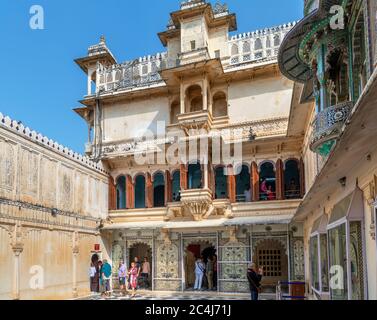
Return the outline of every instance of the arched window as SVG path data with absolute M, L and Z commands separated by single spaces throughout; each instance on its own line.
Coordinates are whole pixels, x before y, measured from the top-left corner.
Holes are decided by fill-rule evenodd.
M 257 38 L 255 42 L 254 49 L 257 50 L 261 50 L 263 48 L 261 39 L 259 38 Z
M 191 189 L 201 189 L 202 187 L 202 174 L 201 165 L 200 163 L 197 163 L 193 164 L 189 164 L 188 169 L 188 188 Z
M 202 90 L 200 86 L 198 85 L 194 85 L 189 87 L 186 91 L 186 102 L 185 100 L 186 106 L 186 112 L 188 113 L 195 112 L 203 110 L 203 101 Z
M 300 186 L 300 174 L 298 161 L 294 160 L 289 160 L 285 162 L 284 179 L 285 187 L 284 185 L 285 194 L 285 198 L 288 199 L 298 199 L 301 197 Z
M 117 178 L 116 183 L 117 205 L 116 203 L 117 209 L 118 210 L 122 210 L 126 209 L 126 178 L 123 176 L 121 176 Z
M 228 115 L 228 104 L 226 94 L 222 92 L 217 92 L 213 97 L 213 117 L 223 117 Z
M 143 65 L 142 68 L 142 74 L 144 75 L 148 73 L 148 65 Z
M 251 202 L 251 195 L 250 176 L 249 167 L 243 164 L 241 172 L 237 175 L 236 176 L 236 192 L 237 202 Z
M 176 171 L 173 173 L 172 180 L 172 198 L 173 202 L 179 202 L 180 200 L 180 171 Z
M 271 40 L 269 36 L 268 36 L 266 40 L 266 48 L 271 48 Z
M 280 36 L 279 35 L 275 35 L 274 38 L 274 46 L 276 47 L 280 45 Z
M 261 165 L 260 170 L 260 200 L 276 200 L 276 177 L 275 170 L 274 166 L 272 162 L 266 162 Z
M 243 53 L 249 53 L 251 50 L 250 42 L 244 42 L 243 45 Z
M 178 101 L 174 101 L 171 106 L 171 110 L 170 114 L 171 124 L 177 124 L 178 122 L 178 116 L 180 113 L 180 104 Z
M 145 188 L 146 184 L 145 177 L 142 175 L 140 175 L 136 177 L 135 182 L 135 197 L 134 195 L 135 203 L 135 208 L 138 209 L 144 208 L 146 207 L 145 198 Z
M 153 188 L 153 196 L 154 194 L 153 201 L 153 205 L 155 208 L 164 207 L 165 205 L 165 178 L 163 174 L 162 173 L 158 173 L 154 175 Z
M 237 44 L 233 44 L 231 50 L 231 54 L 232 56 L 240 54 L 239 53 L 239 49 Z
M 215 171 L 215 198 L 218 199 L 224 199 L 228 198 L 227 183 L 227 177 L 224 173 L 224 167 L 218 167 Z

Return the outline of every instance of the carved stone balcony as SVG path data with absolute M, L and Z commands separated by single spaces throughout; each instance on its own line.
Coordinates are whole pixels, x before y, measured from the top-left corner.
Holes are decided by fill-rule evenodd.
M 330 153 L 331 149 L 339 136 L 342 128 L 349 116 L 353 106 L 353 102 L 346 102 L 327 108 L 319 113 L 318 113 L 312 125 L 313 129 L 310 146 L 312 151 L 321 154 L 322 156 L 326 156 Z
M 180 53 L 179 56 L 180 65 L 185 65 L 193 63 L 195 63 L 208 60 L 210 57 L 207 46 L 190 51 Z
M 189 130 L 201 130 L 203 129 L 208 131 L 211 129 L 213 121 L 212 117 L 209 111 L 208 110 L 205 110 L 201 111 L 182 114 L 178 115 L 178 121 L 181 127 L 188 133 Z
M 181 202 L 186 211 L 189 212 L 195 221 L 201 221 L 208 218 L 213 212 L 215 208 L 212 203 L 212 192 L 208 189 L 195 189 L 191 190 L 185 190 L 181 192 Z

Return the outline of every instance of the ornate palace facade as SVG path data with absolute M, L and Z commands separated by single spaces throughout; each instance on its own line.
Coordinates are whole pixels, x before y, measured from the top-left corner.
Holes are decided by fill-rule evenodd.
M 91 158 L 102 162 L 109 174 L 109 217 L 102 233 L 112 246 L 111 259 L 116 266 L 122 258 L 128 263 L 135 257 L 148 257 L 152 264 L 152 290 L 188 291 L 193 285 L 195 256 L 216 254 L 218 258 L 218 276 L 217 287 L 220 292 L 249 292 L 246 276 L 247 265 L 252 261 L 266 266 L 265 286 L 274 290 L 278 280 L 304 280 L 302 224 L 291 222 L 305 192 L 304 165 L 300 152 L 302 137 L 287 136 L 290 104 L 293 92 L 293 83 L 281 75 L 276 61 L 281 42 L 294 23 L 233 36 L 229 34 L 237 29 L 236 16 L 224 5 L 213 6 L 203 1 L 183 1 L 178 11 L 171 13 L 167 29 L 157 35 L 168 51 L 118 64 L 102 37 L 100 43 L 89 48 L 88 56 L 75 60 L 87 76 L 88 91 L 76 112 L 88 123 L 90 134 L 86 149 Z M 180 152 L 193 144 L 199 144 L 204 137 L 208 147 L 198 156 L 181 157 L 170 150 L 178 144 Z M 236 164 L 226 159 L 214 160 L 218 142 L 226 149 L 242 151 L 242 158 Z M 145 158 L 145 162 L 140 164 L 140 157 Z

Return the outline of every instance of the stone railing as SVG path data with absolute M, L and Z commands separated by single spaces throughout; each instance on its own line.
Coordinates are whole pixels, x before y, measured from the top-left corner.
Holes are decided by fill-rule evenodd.
M 13 120 L 6 116 L 0 113 L 0 128 L 2 127 L 21 136 L 56 152 L 72 160 L 90 168 L 98 171 L 103 173 L 107 173 L 106 172 L 100 163 L 96 163 L 92 161 L 87 157 L 75 152 L 68 148 L 54 141 L 43 135 L 24 126 L 21 122 Z
M 275 27 L 255 31 L 232 36 L 229 40 L 230 66 L 255 61 L 268 58 L 277 58 L 281 42 L 285 36 L 294 26 L 297 22 L 293 22 Z
M 97 70 L 97 84 L 96 82 L 97 93 L 120 90 L 123 89 L 147 86 L 158 83 L 164 83 L 160 75 L 159 71 L 166 68 L 167 62 L 167 53 L 159 53 L 153 56 L 146 56 L 133 61 L 125 62 L 121 64 L 117 64 L 106 68 L 99 64 Z
M 328 108 L 318 113 L 312 125 L 313 127 L 313 131 L 311 139 L 311 150 L 315 152 L 319 153 L 323 155 L 327 155 L 335 141 L 339 136 L 341 132 L 342 127 L 348 118 L 353 106 L 353 102 L 344 102 Z

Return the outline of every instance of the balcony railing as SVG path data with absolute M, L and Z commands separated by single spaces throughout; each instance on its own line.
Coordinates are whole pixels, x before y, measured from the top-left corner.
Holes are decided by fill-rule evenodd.
M 332 147 L 336 140 L 339 136 L 341 132 L 342 127 L 348 118 L 353 106 L 353 102 L 344 102 L 328 108 L 318 113 L 313 123 L 313 131 L 311 139 L 311 150 L 325 156 L 329 153 Z

